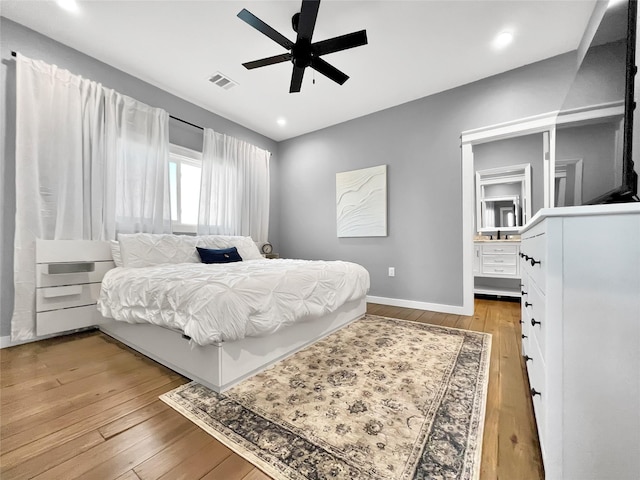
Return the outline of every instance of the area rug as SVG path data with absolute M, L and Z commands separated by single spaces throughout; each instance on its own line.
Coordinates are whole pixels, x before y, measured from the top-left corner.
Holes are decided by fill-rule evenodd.
M 477 479 L 479 475 L 490 354 L 491 336 L 487 334 L 370 315 L 366 316 L 221 394 L 193 382 L 162 395 L 162 400 L 253 464 L 275 479 L 359 479 L 366 480 L 441 479 Z

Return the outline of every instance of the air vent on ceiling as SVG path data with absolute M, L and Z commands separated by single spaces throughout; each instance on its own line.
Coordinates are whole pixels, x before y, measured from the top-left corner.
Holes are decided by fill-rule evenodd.
M 224 89 L 228 90 L 232 88 L 238 84 L 220 72 L 217 72 L 209 78 L 209 81 L 215 84 Z

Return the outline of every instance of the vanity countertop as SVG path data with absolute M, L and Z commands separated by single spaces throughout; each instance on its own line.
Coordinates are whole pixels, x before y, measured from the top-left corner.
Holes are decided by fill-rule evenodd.
M 519 242 L 522 240 L 519 238 L 515 239 L 474 239 L 474 242 L 479 243 L 477 242 L 484 243 L 490 243 L 505 242 L 514 243 Z

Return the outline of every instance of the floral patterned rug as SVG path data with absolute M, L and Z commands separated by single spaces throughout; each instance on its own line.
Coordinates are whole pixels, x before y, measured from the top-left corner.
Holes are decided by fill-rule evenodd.
M 165 402 L 275 479 L 343 479 L 382 480 L 454 478 L 475 480 L 479 475 L 491 339 L 489 334 L 449 328 L 396 319 L 368 315 L 219 395 L 194 381 L 159 397 Z

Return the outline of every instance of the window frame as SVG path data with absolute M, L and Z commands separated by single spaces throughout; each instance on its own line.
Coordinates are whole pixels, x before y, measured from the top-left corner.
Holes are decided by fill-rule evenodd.
M 181 166 L 184 164 L 198 168 L 202 171 L 202 152 L 190 149 L 189 148 L 173 144 L 170 144 L 169 155 L 169 164 L 176 163 L 176 206 L 177 220 L 172 219 L 172 232 L 176 233 L 197 234 L 197 224 L 188 224 L 182 223 L 182 214 L 181 181 Z M 171 181 L 169 184 L 170 202 L 171 200 Z

